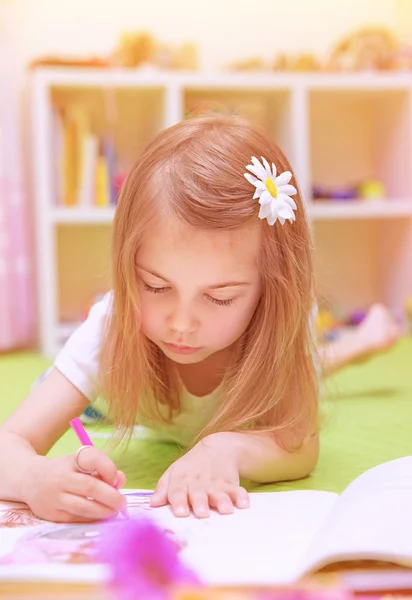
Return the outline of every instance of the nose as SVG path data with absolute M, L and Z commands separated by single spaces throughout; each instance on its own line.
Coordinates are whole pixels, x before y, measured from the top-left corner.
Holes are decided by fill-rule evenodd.
M 197 328 L 197 321 L 195 317 L 187 307 L 182 306 L 178 306 L 170 313 L 168 321 L 168 325 L 172 331 L 173 331 L 177 334 L 182 336 L 188 333 L 193 333 Z

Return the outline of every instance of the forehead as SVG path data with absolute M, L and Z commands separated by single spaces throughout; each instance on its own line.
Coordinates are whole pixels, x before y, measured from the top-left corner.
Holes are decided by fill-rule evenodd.
M 231 231 L 209 230 L 201 230 L 191 227 L 174 217 L 159 219 L 144 239 L 137 256 L 140 265 L 160 273 L 169 280 L 177 280 L 189 272 L 197 277 L 208 277 L 211 284 L 229 277 L 251 277 L 257 270 L 257 262 L 260 245 L 260 230 L 258 223 L 246 225 Z

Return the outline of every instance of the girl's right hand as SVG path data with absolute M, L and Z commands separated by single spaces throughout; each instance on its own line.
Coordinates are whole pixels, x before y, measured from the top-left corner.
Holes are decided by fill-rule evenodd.
M 94 471 L 93 475 L 89 475 L 79 472 L 76 468 L 74 455 L 54 459 L 38 456 L 31 462 L 22 485 L 22 497 L 36 516 L 49 521 L 74 523 L 114 518 L 121 512 L 126 514 L 126 499 L 116 488 L 122 487 L 125 482 L 125 476 L 116 467 L 110 458 L 100 450 L 91 447 L 83 451 L 79 457 L 81 468 L 88 471 Z

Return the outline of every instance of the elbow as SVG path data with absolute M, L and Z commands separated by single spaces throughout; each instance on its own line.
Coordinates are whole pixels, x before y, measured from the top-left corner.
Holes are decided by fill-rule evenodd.
M 293 479 L 303 479 L 311 475 L 317 464 L 319 456 L 319 437 L 317 433 L 308 438 L 309 439 L 296 454 L 295 467 L 293 471 L 294 476 Z

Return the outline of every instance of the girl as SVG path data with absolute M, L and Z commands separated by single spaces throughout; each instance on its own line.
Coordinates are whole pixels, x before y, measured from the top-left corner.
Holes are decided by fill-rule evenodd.
M 113 244 L 113 291 L 94 307 L 85 323 L 76 331 L 57 358 L 53 369 L 0 430 L 0 498 L 26 502 L 38 516 L 55 521 L 80 521 L 110 517 L 124 509 L 124 500 L 117 488 L 124 484 L 125 477 L 101 450 L 83 446 L 75 455 L 51 460 L 44 456 L 68 427 L 68 423 L 101 393 L 107 402 L 108 414 L 125 436 L 138 421 L 158 437 L 174 441 L 190 449 L 162 475 L 151 502 L 155 507 L 170 503 L 176 516 L 208 516 L 211 506 L 223 514 L 248 506 L 248 494 L 239 484 L 240 476 L 260 483 L 303 478 L 313 470 L 318 456 L 317 417 L 318 393 L 310 324 L 314 289 L 310 236 L 301 198 L 294 186 L 289 164 L 279 148 L 260 129 L 237 117 L 210 117 L 185 121 L 157 135 L 138 159 L 123 188 L 116 213 Z

